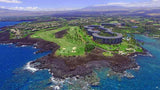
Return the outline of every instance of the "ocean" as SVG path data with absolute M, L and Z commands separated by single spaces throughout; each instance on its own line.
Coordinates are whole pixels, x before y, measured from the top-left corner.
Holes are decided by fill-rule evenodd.
M 47 87 L 53 86 L 54 88 L 54 83 L 51 79 L 51 75 L 49 74 L 47 70 L 41 70 L 34 72 L 25 69 L 28 62 L 32 61 L 36 59 L 44 56 L 48 54 L 50 52 L 46 52 L 38 54 L 33 54 L 38 50 L 31 46 L 23 47 L 16 47 L 15 45 L 9 44 L 11 45 L 0 45 L 0 90 L 39 90 L 50 89 Z M 90 89 L 99 90 L 160 90 L 160 43 L 160 39 L 155 39 L 147 37 L 143 35 L 135 35 L 136 39 L 144 42 L 144 45 L 141 46 L 146 49 L 147 49 L 152 56 L 145 56 L 139 55 L 135 57 L 136 61 L 140 67 L 140 69 L 138 70 L 127 70 L 127 72 L 132 74 L 133 76 L 134 74 L 134 78 L 129 79 L 129 78 L 124 77 L 120 79 L 116 77 L 117 76 L 111 78 L 107 76 L 108 70 L 110 69 L 106 68 L 96 71 L 97 75 L 100 79 L 100 84 L 97 86 L 89 86 Z M 20 23 L 21 22 L 0 22 L 0 26 L 2 27 L 3 26 L 12 25 Z M 66 90 L 72 87 L 65 86 L 65 85 L 60 89 Z M 81 86 L 79 84 L 79 87 L 73 84 L 72 86 L 78 87 L 77 88 L 77 90 L 80 90 Z
M 108 71 L 104 69 L 98 72 L 98 76 L 101 78 L 100 85 L 96 87 L 92 87 L 96 90 L 130 90 L 160 90 L 160 39 L 155 39 L 147 37 L 143 35 L 135 35 L 135 38 L 140 41 L 143 41 L 144 43 L 145 44 L 141 46 L 150 52 L 149 53 L 153 56 L 147 56 L 137 55 L 139 56 L 135 57 L 136 61 L 140 67 L 141 68 L 137 71 L 133 70 L 129 70 L 127 71 L 135 76 L 135 77 L 131 79 L 125 78 L 121 78 L 120 80 L 116 78 L 107 78 L 106 72 Z
M 49 80 L 51 76 L 48 72 L 47 70 L 38 71 L 35 73 L 32 72 L 25 69 L 26 66 L 29 61 L 32 61 L 43 56 L 47 55 L 49 52 L 40 53 L 38 54 L 34 54 L 38 49 L 33 48 L 32 46 L 22 47 L 16 47 L 16 46 L 12 44 L 4 45 L 0 44 L 0 79 L 0 90 L 19 90 L 19 89 L 23 90 L 27 90 L 32 88 L 32 89 L 40 87 L 38 88 L 45 87 L 41 85 L 46 83 L 45 82 L 46 79 L 47 81 L 47 86 L 49 82 L 48 80 Z M 0 22 L 0 27 L 8 26 L 9 25 L 14 25 L 22 22 Z M 40 86 L 38 86 L 34 85 L 36 84 Z M 41 83 L 43 84 L 38 84 Z M 42 83 L 43 81 L 44 83 Z

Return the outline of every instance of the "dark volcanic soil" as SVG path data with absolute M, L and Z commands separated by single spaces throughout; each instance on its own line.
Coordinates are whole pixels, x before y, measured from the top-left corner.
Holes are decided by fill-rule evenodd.
M 0 34 L 0 43 L 13 43 L 17 45 L 17 46 L 26 45 L 32 45 L 37 48 L 40 49 L 39 52 L 43 52 L 45 51 L 52 50 L 52 53 L 48 55 L 38 59 L 37 60 L 32 62 L 31 64 L 33 64 L 36 68 L 41 69 L 50 69 L 50 71 L 54 77 L 61 78 L 70 77 L 78 75 L 83 76 L 91 73 L 93 69 L 98 68 L 105 67 L 109 67 L 114 71 L 118 72 L 122 72 L 128 69 L 137 67 L 137 65 L 134 60 L 131 59 L 126 56 L 116 55 L 113 57 L 104 57 L 102 53 L 103 51 L 98 48 L 96 48 L 90 53 L 86 53 L 86 56 L 80 57 L 81 56 L 73 57 L 58 57 L 54 55 L 55 51 L 60 47 L 58 45 L 52 42 L 45 41 L 40 39 L 35 39 L 28 37 L 21 39 L 9 39 L 9 31 L 5 31 L 1 33 Z M 58 33 L 58 36 L 63 36 L 65 31 L 63 31 L 62 34 Z
M 55 33 L 55 37 L 58 38 L 62 38 L 67 32 L 67 30 L 61 30 L 63 31 L 58 31 L 60 32 Z
M 83 57 L 58 57 L 54 56 L 54 53 L 50 54 L 49 55 L 36 60 L 37 61 L 34 61 L 30 64 L 34 64 L 35 67 L 41 69 L 49 69 L 53 76 L 60 78 L 63 78 L 70 77 L 78 75 L 83 76 L 91 73 L 93 69 L 98 68 L 104 67 L 108 67 L 112 68 L 113 71 L 118 72 L 122 72 L 126 70 L 126 69 L 135 68 L 137 67 L 137 65 L 134 61 L 127 57 L 126 56 L 116 55 L 113 57 L 105 57 L 102 55 L 102 51 L 97 48 L 90 53 Z
M 7 31 L 2 32 L 4 33 L 0 33 L 0 43 L 4 43 L 4 44 L 8 43 L 12 43 L 16 45 L 17 46 L 28 45 L 32 45 L 38 49 L 41 49 L 36 53 L 38 53 L 51 50 L 56 51 L 59 47 L 56 43 L 50 42 L 40 39 L 35 39 L 28 37 L 30 36 L 20 39 L 9 39 L 10 37 L 9 36 L 9 32 Z

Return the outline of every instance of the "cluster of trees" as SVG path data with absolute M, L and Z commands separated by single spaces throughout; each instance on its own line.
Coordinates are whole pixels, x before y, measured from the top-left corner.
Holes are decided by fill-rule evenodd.
M 66 34 L 66 37 L 70 42 L 75 43 L 83 43 L 82 40 L 82 36 L 80 34 L 79 28 L 75 28 L 73 29 L 69 29 L 68 34 Z
M 95 45 L 91 43 L 87 43 L 85 46 L 85 52 L 89 52 L 93 50 L 95 47 Z

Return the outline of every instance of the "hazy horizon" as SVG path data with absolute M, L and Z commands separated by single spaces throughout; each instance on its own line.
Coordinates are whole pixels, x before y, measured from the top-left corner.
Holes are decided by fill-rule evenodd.
M 78 0 L 80 1 L 74 0 L 64 0 L 66 1 L 62 0 L 0 0 L 0 8 L 13 10 L 36 11 L 55 11 L 72 10 L 79 9 L 92 6 L 116 6 L 133 7 L 159 7 L 160 0 L 125 0 L 121 1 L 117 0 Z

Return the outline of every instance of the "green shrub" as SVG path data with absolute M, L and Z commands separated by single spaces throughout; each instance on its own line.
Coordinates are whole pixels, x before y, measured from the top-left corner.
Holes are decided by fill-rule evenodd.
M 89 52 L 93 50 L 95 47 L 93 44 L 89 43 L 87 44 L 86 44 L 85 48 L 85 52 Z

